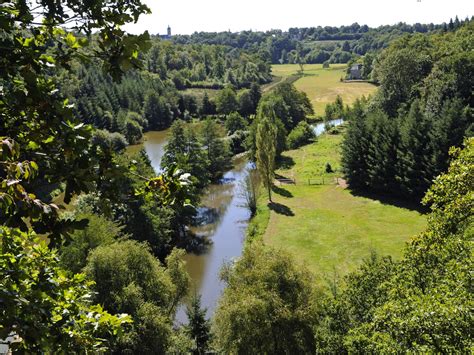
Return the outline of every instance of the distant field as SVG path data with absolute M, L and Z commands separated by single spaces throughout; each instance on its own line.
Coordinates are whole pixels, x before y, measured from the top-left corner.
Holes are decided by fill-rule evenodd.
M 345 104 L 352 104 L 358 97 L 370 95 L 376 90 L 376 86 L 368 83 L 344 83 L 339 80 L 345 76 L 346 64 L 334 64 L 328 69 L 323 69 L 321 64 L 306 64 L 304 67 L 304 76 L 297 80 L 294 84 L 296 88 L 306 93 L 310 100 L 317 115 L 322 115 L 327 103 L 333 102 L 338 94 L 342 97 Z M 282 65 L 272 65 L 272 74 L 277 77 L 281 77 L 282 80 L 298 73 L 299 65 L 295 64 L 284 64 Z
M 338 174 L 325 174 L 324 167 L 328 161 L 334 169 L 339 169 L 341 135 L 322 135 L 316 143 L 284 153 L 288 168 L 277 170 L 277 174 L 296 179 L 297 184 L 278 186 L 273 196 L 278 208 L 268 212 L 265 198 L 260 199 L 257 220 L 253 223 L 258 235 L 263 232 L 264 243 L 286 250 L 295 255 L 296 260 L 306 264 L 315 274 L 319 283 L 324 283 L 327 278 L 331 278 L 334 272 L 341 276 L 354 269 L 374 250 L 381 255 L 390 255 L 396 258 L 400 257 L 405 242 L 424 228 L 427 219 L 417 211 L 382 203 L 378 200 L 353 195 L 349 190 L 336 184 L 308 186 L 307 179 L 316 177 L 320 179 L 324 176 L 327 182 L 333 180 Z

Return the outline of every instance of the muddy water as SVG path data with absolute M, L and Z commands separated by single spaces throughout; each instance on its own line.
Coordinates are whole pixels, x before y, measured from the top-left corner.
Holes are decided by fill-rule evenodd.
M 219 277 L 219 273 L 223 264 L 233 260 L 241 255 L 248 220 L 250 215 L 247 209 L 243 207 L 244 199 L 241 193 L 241 185 L 250 166 L 245 159 L 235 159 L 233 169 L 227 172 L 219 184 L 210 185 L 203 194 L 201 205 L 198 209 L 198 225 L 190 229 L 197 235 L 205 237 L 209 244 L 202 253 L 190 253 L 185 256 L 187 270 L 191 278 L 192 292 L 196 291 L 202 295 L 202 306 L 208 308 L 208 316 L 212 315 L 224 286 Z M 147 153 L 153 167 L 158 174 L 161 170 L 160 165 L 169 131 L 161 131 L 159 132 L 146 132 L 144 144 L 129 147 L 130 152 L 137 151 L 143 147 Z M 185 307 L 181 306 L 178 310 L 176 317 L 178 323 L 186 323 Z

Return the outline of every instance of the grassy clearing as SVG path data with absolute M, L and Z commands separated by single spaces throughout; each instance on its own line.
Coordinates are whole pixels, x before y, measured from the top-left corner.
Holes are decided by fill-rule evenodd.
M 327 161 L 335 168 L 339 168 L 341 135 L 322 135 L 316 143 L 285 153 L 285 168 L 277 170 L 277 174 L 296 178 L 297 185 L 276 186 L 274 196 L 275 204 L 271 211 L 266 205 L 266 197 L 259 200 L 259 215 L 252 223 L 257 235 L 263 235 L 264 243 L 287 250 L 295 255 L 298 261 L 306 264 L 315 274 L 319 283 L 328 278 L 332 278 L 335 271 L 339 275 L 343 275 L 352 270 L 374 250 L 382 255 L 389 255 L 399 259 L 405 242 L 411 237 L 425 228 L 426 218 L 417 211 L 382 203 L 378 200 L 353 195 L 349 190 L 337 185 L 307 185 L 307 178 L 324 176 L 328 181 L 338 174 L 325 174 L 324 167 Z M 260 232 L 266 228 L 265 233 Z
M 220 90 L 212 89 L 191 88 L 189 88 L 183 91 L 183 93 L 189 95 L 194 96 L 198 102 L 202 102 L 202 101 L 204 97 L 205 93 L 207 93 L 209 98 L 215 98 Z
M 326 104 L 333 102 L 339 94 L 343 99 L 344 103 L 350 104 L 363 95 L 367 96 L 375 92 L 376 86 L 371 84 L 362 82 L 352 83 L 344 83 L 339 80 L 345 76 L 346 64 L 334 64 L 328 69 L 323 69 L 321 64 L 306 64 L 304 67 L 304 76 L 298 79 L 294 84 L 297 89 L 306 93 L 310 100 L 317 115 L 323 115 Z M 283 80 L 296 74 L 299 69 L 299 65 L 295 64 L 286 64 L 282 65 L 272 65 L 272 74 L 277 77 L 281 77 Z

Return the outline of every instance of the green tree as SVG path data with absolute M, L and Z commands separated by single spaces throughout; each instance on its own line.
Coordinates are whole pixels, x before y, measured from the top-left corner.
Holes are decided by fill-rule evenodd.
M 89 257 L 85 271 L 89 278 L 95 281 L 95 301 L 103 305 L 106 309 L 118 312 L 126 312 L 131 315 L 134 321 L 133 328 L 117 345 L 117 351 L 165 352 L 171 342 L 172 326 L 172 319 L 177 305 L 185 294 L 188 286 L 189 279 L 184 273 L 180 263 L 175 263 L 182 255 L 175 252 L 170 255 L 167 260 L 167 269 L 160 265 L 159 261 L 152 255 L 146 245 L 132 240 L 128 240 L 100 246 L 92 251 Z
M 200 295 L 194 294 L 189 305 L 187 306 L 186 313 L 189 321 L 185 328 L 187 335 L 193 340 L 194 344 L 192 352 L 194 354 L 205 354 L 209 348 L 209 344 L 211 337 L 210 331 L 211 325 L 209 319 L 206 318 L 206 309 L 201 308 L 201 299 Z
M 118 336 L 127 331 L 127 326 L 132 320 L 126 315 L 113 316 L 105 311 L 98 305 L 92 305 L 90 301 L 93 294 L 91 289 L 92 283 L 85 280 L 85 274 L 69 275 L 61 269 L 56 252 L 49 249 L 45 242 L 31 232 L 23 232 L 18 229 L 1 226 L 0 231 L 0 293 L 1 302 L 0 313 L 0 340 L 15 335 L 21 340 L 11 344 L 10 350 L 29 353 L 48 352 L 61 352 L 70 353 L 86 351 L 102 351 L 110 347 L 112 340 L 117 340 Z
M 256 135 L 256 157 L 257 169 L 261 178 L 262 183 L 267 190 L 270 203 L 272 202 L 271 192 L 273 184 L 276 152 L 276 146 L 277 132 L 275 127 L 269 118 L 264 117 L 258 123 Z
M 228 86 L 220 91 L 215 98 L 217 113 L 226 115 L 232 112 L 237 112 L 239 109 L 239 105 L 236 94 L 233 88 Z
M 254 243 L 250 247 L 245 249 L 242 257 L 235 265 L 224 268 L 222 274 L 227 286 L 220 300 L 213 319 L 213 331 L 217 350 L 226 353 L 272 353 L 276 354 L 289 352 L 300 353 L 312 353 L 316 352 L 313 328 L 316 317 L 316 303 L 311 274 L 304 268 L 298 265 L 287 253 Z
M 305 121 L 301 121 L 289 134 L 287 138 L 287 146 L 291 149 L 295 149 L 305 144 L 310 143 L 315 136 L 314 132 L 310 125 Z
M 72 235 L 70 242 L 59 250 L 59 257 L 63 268 L 72 272 L 75 273 L 81 272 L 86 263 L 89 252 L 99 246 L 112 244 L 115 241 L 121 236 L 123 227 L 120 227 L 117 223 L 100 216 L 90 213 L 82 215 L 80 218 L 85 218 L 89 221 L 87 227 L 82 230 L 75 231 Z
M 421 110 L 419 100 L 414 100 L 411 106 L 409 113 L 403 118 L 399 128 L 400 134 L 397 156 L 397 179 L 401 189 L 401 193 L 410 197 L 421 200 L 431 183 L 429 174 L 430 152 L 429 141 L 425 138 L 430 129 L 429 124 Z
M 239 105 L 239 112 L 242 116 L 247 117 L 248 117 L 253 114 L 255 114 L 256 108 L 256 107 L 253 102 L 251 93 L 249 89 L 245 89 L 245 90 L 240 91 L 237 96 L 237 98 Z
M 205 93 L 202 102 L 200 113 L 204 116 L 209 115 L 215 114 L 216 112 L 216 108 L 213 102 L 210 100 L 208 95 L 206 91 Z
M 145 98 L 143 112 L 144 116 L 148 123 L 148 128 L 156 130 L 163 129 L 169 126 L 172 120 L 173 116 L 171 111 L 166 102 L 164 98 L 159 96 L 154 92 L 149 92 Z
M 245 130 L 247 127 L 247 123 L 243 117 L 238 113 L 237 112 L 233 112 L 227 116 L 224 124 L 227 131 L 231 134 L 235 133 L 237 131 L 241 130 Z
M 208 169 L 210 175 L 211 181 L 215 181 L 220 178 L 223 174 L 231 165 L 231 160 L 230 151 L 226 141 L 224 141 L 220 135 L 217 124 L 212 118 L 207 118 L 204 122 L 201 131 L 201 142 L 206 154 L 207 161 L 209 162 Z
M 250 96 L 252 101 L 253 107 L 253 112 L 256 112 L 261 96 L 262 96 L 260 84 L 259 86 L 258 83 L 253 82 L 250 88 Z
M 345 177 L 352 188 L 359 188 L 363 189 L 367 187 L 368 181 L 367 150 L 368 152 L 369 137 L 366 120 L 365 105 L 358 98 L 349 113 L 349 123 L 344 138 L 344 142 L 342 148 L 342 166 Z

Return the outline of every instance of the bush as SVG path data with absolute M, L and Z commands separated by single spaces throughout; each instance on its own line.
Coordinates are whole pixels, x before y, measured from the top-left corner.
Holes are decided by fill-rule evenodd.
M 329 164 L 331 163 L 326 163 L 325 168 L 325 172 L 328 173 L 332 173 L 335 171 L 331 168 L 333 167 Z
M 235 132 L 232 135 L 227 137 L 228 143 L 229 141 L 229 146 L 232 153 L 232 154 L 236 154 L 244 152 L 246 150 L 245 143 L 246 140 L 250 132 L 246 131 L 239 130 Z
M 106 130 L 95 130 L 91 140 L 91 144 L 100 146 L 102 150 L 112 150 L 116 152 L 120 152 L 124 150 L 128 144 L 126 138 L 121 134 L 117 132 L 112 133 Z
M 314 132 L 312 128 L 306 121 L 302 121 L 292 130 L 288 136 L 287 141 L 288 148 L 293 149 L 297 148 L 303 145 L 310 143 L 315 137 Z

